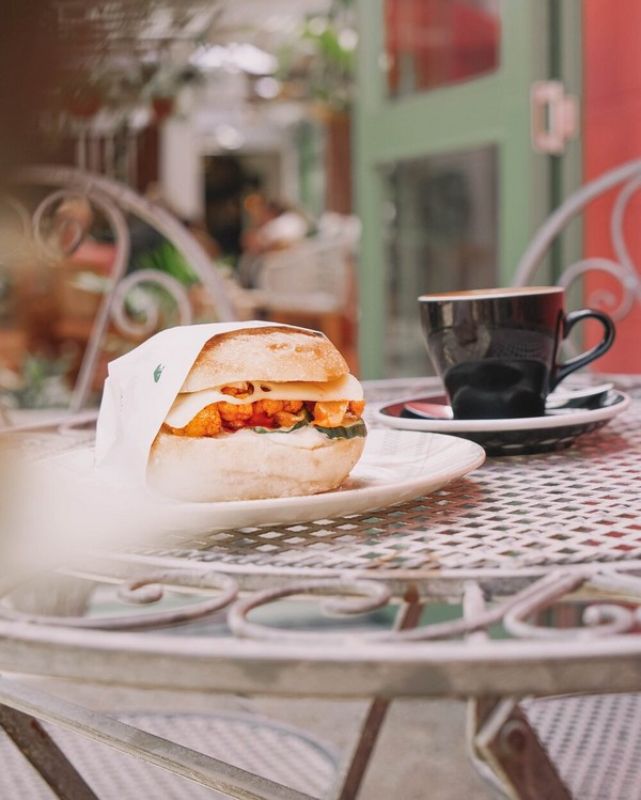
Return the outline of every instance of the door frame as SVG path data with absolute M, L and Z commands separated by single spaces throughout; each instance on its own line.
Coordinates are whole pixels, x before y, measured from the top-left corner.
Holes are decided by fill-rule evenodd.
M 530 145 L 530 84 L 549 76 L 548 28 L 553 0 L 500 0 L 501 28 L 499 67 L 494 72 L 475 79 L 401 98 L 385 97 L 384 0 L 357 0 L 359 36 L 354 142 L 354 161 L 357 210 L 364 226 L 359 269 L 360 314 L 359 333 L 359 356 L 361 375 L 367 378 L 383 377 L 387 284 L 383 215 L 385 170 L 397 161 L 492 145 L 497 147 L 499 217 L 498 221 L 499 279 L 502 285 L 509 284 L 518 259 L 532 233 L 550 211 L 549 157 L 535 152 Z M 580 0 L 561 1 L 560 5 L 580 6 Z M 567 61 L 576 63 L 573 54 Z

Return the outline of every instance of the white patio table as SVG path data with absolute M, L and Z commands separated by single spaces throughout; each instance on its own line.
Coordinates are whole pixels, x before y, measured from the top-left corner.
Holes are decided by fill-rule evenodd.
M 191 542 L 88 558 L 86 568 L 73 567 L 74 577 L 121 584 L 121 597 L 150 605 L 146 613 L 55 617 L 22 612 L 6 603 L 0 607 L 0 724 L 7 728 L 27 715 L 80 732 L 236 798 L 308 798 L 312 795 L 286 787 L 50 696 L 7 676 L 16 673 L 135 687 L 297 697 L 366 698 L 371 702 L 360 736 L 327 797 L 344 800 L 356 796 L 389 703 L 396 698 L 457 697 L 471 702 L 471 753 L 488 775 L 499 775 L 510 796 L 533 798 L 637 797 L 621 789 L 639 757 L 637 727 L 629 728 L 629 709 L 641 689 L 641 541 L 641 379 L 620 379 L 617 384 L 633 397 L 629 409 L 603 429 L 582 435 L 570 449 L 545 454 L 489 459 L 481 469 L 431 495 L 372 514 L 300 524 L 214 532 Z M 251 611 L 300 595 L 335 614 L 352 616 L 389 608 L 395 613 L 394 625 L 347 625 L 335 615 L 335 625 L 298 629 L 268 624 L 269 615 L 250 616 Z M 614 717 L 628 720 L 625 748 L 612 732 L 599 740 L 598 722 L 607 712 L 585 712 L 590 700 L 527 700 L 571 693 L 609 694 L 619 705 Z M 371 382 L 365 389 L 370 401 L 386 400 L 434 388 L 433 380 Z M 166 631 L 166 625 L 213 619 L 226 620 L 227 635 Z M 201 596 L 197 601 L 154 611 L 153 604 L 171 587 Z M 55 756 L 51 782 L 60 797 L 92 797 L 78 789 L 67 795 L 60 776 L 74 770 Z M 40 770 L 50 752 L 30 758 Z M 615 758 L 612 774 L 602 765 Z M 28 735 L 20 747 L 29 752 Z

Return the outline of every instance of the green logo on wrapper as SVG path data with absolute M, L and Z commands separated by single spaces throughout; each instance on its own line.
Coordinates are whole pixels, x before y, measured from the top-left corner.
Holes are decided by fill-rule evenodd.
M 154 381 L 155 383 L 159 383 L 158 382 L 164 369 L 164 365 L 160 364 L 158 364 L 153 373 Z

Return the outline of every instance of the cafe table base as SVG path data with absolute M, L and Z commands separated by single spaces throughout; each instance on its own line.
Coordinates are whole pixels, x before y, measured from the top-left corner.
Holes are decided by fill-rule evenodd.
M 129 713 L 118 715 L 118 719 L 91 711 L 42 691 L 2 677 L 0 686 L 0 726 L 57 796 L 70 800 L 92 800 L 99 798 L 161 797 L 165 800 L 205 800 L 218 797 L 303 799 L 322 794 L 329 787 L 336 771 L 336 753 L 297 729 L 247 714 L 171 714 Z M 31 800 L 51 797 L 36 775 L 26 771 L 18 756 L 1 748 L 3 768 L 0 778 L 0 797 L 27 797 Z M 169 776 L 146 765 L 159 767 L 191 782 Z M 128 757 L 111 756 L 104 743 Z M 34 720 L 36 716 L 47 723 L 48 730 Z

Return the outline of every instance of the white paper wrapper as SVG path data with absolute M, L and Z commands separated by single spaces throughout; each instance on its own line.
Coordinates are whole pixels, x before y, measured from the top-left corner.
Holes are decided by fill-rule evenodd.
M 250 322 L 216 323 L 177 327 L 161 331 L 127 354 L 110 362 L 97 424 L 95 458 L 96 469 L 117 474 L 120 480 L 132 486 L 146 485 L 146 468 L 151 445 L 187 375 L 204 344 L 213 336 L 235 330 L 274 326 L 273 322 L 251 321 Z

